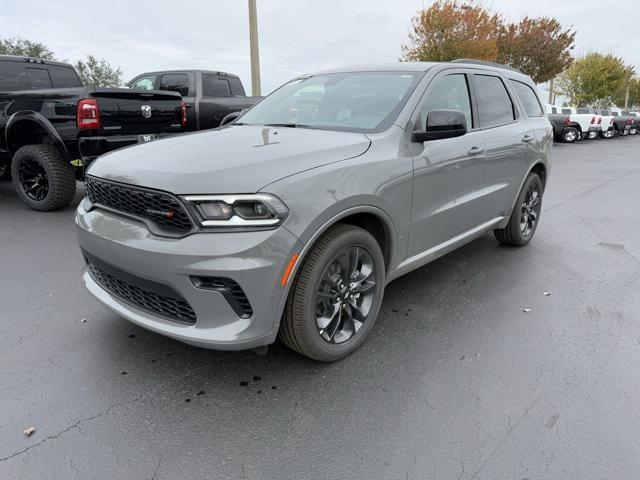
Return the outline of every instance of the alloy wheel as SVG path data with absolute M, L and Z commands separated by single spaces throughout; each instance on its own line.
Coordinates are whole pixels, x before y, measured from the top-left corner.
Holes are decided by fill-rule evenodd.
M 49 191 L 49 182 L 47 174 L 43 166 L 35 160 L 30 158 L 24 158 L 21 163 L 18 170 L 19 176 L 19 181 L 26 195 L 30 198 L 36 201 L 41 201 L 45 199 Z
M 375 280 L 375 267 L 373 259 L 369 252 L 361 247 L 348 247 L 340 252 L 329 264 L 324 271 L 317 291 L 316 302 L 316 324 L 319 335 L 327 342 L 333 344 L 341 344 L 351 339 L 361 328 L 369 315 L 377 290 Z
M 541 204 L 540 203 L 540 187 L 535 183 L 531 183 L 526 192 L 524 200 L 521 207 L 520 227 L 522 233 L 525 238 L 531 236 L 534 230 L 539 216 Z

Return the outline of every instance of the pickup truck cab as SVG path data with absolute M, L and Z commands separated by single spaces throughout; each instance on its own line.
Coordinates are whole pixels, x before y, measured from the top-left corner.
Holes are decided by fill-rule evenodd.
M 98 156 L 122 147 L 150 141 L 162 136 L 182 132 L 186 121 L 186 111 L 181 104 L 181 98 L 177 93 L 153 91 L 141 92 L 118 88 L 85 88 L 72 66 L 64 63 L 26 57 L 0 56 L 0 178 L 13 180 L 15 190 L 26 205 L 35 210 L 48 211 L 63 208 L 75 197 L 76 179 L 82 179 L 85 167 Z
M 198 70 L 173 70 L 144 73 L 136 77 L 128 83 L 129 88 L 140 91 L 155 90 L 178 92 L 182 97 L 187 107 L 187 131 L 204 130 L 218 127 L 226 115 L 252 107 L 263 97 L 247 97 L 242 82 L 236 75 L 218 71 Z

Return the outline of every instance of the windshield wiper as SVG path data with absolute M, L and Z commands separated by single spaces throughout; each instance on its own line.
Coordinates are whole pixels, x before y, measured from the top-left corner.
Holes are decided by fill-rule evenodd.
M 291 123 L 268 123 L 270 124 L 265 124 L 265 126 L 280 127 L 291 128 L 312 128 L 311 126 L 303 124 Z

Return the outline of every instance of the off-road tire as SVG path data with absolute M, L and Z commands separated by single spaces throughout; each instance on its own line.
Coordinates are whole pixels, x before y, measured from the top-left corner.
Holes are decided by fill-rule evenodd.
M 502 244 L 514 246 L 522 246 L 527 245 L 534 235 L 540 220 L 541 206 L 544 192 L 542 183 L 538 174 L 531 172 L 528 175 L 522 187 L 514 206 L 508 223 L 506 227 L 501 229 L 495 229 L 493 232 L 496 239 Z M 527 235 L 524 234 L 521 227 L 521 217 L 527 192 L 533 184 L 537 185 L 539 193 L 539 207 L 536 220 L 532 231 Z
M 338 360 L 350 354 L 360 347 L 373 327 L 379 312 L 384 292 L 385 274 L 384 258 L 379 244 L 371 234 L 362 228 L 343 224 L 337 224 L 322 235 L 305 258 L 292 284 L 279 331 L 279 338 L 291 349 L 312 359 L 323 362 L 330 362 Z M 325 341 L 318 332 L 316 321 L 316 292 L 320 284 L 324 270 L 340 251 L 349 247 L 357 247 L 364 248 L 374 261 L 374 276 L 377 290 L 368 315 L 362 326 L 349 340 L 341 344 L 332 344 Z
M 58 149 L 52 145 L 28 145 L 20 148 L 13 157 L 11 168 L 11 174 L 14 187 L 19 196 L 26 205 L 32 209 L 43 212 L 57 210 L 65 207 L 74 199 L 76 190 L 76 181 L 73 168 L 68 162 L 64 160 Z M 41 200 L 36 200 L 28 196 L 20 181 L 19 172 L 22 162 L 27 159 L 35 160 L 46 172 L 49 187 L 46 196 Z

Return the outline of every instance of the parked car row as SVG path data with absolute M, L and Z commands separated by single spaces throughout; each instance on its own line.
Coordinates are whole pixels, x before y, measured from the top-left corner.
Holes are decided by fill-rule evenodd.
M 547 116 L 553 127 L 555 139 L 566 143 L 572 143 L 578 140 L 601 138 L 610 138 L 617 136 L 636 135 L 640 130 L 640 112 L 627 111 L 614 107 L 606 109 L 562 107 L 546 104 L 546 110 Z
M 245 109 L 259 101 L 260 97 L 246 97 L 241 81 L 236 75 L 215 71 L 187 70 L 145 73 L 134 78 L 126 88 L 85 88 L 74 68 L 66 63 L 18 56 L 0 56 L 0 180 L 12 180 L 17 193 L 27 206 L 37 211 L 50 211 L 65 207 L 75 196 L 76 180 L 82 180 L 87 167 L 97 157 L 116 149 L 186 132 L 218 127 L 223 119 L 231 113 Z

